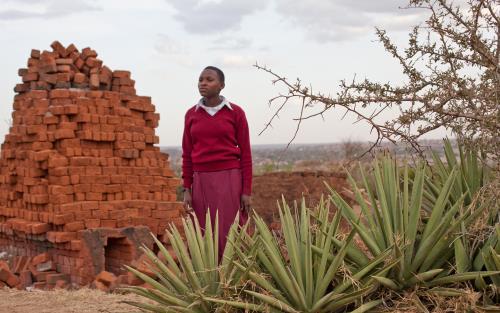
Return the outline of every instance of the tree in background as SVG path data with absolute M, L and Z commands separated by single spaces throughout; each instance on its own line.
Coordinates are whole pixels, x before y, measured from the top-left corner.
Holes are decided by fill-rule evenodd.
M 303 120 L 320 116 L 328 110 L 337 109 L 345 110 L 345 116 L 353 116 L 359 121 L 369 124 L 377 137 L 368 152 L 385 140 L 395 143 L 401 141 L 408 143 L 417 151 L 422 152 L 423 148 L 419 142 L 420 137 L 441 127 L 453 133 L 459 141 L 468 146 L 486 153 L 491 160 L 498 161 L 500 153 L 499 139 L 500 129 L 500 115 L 499 111 L 500 95 L 500 6 L 497 0 L 472 0 L 462 4 L 455 4 L 446 0 L 409 0 L 408 8 L 428 10 L 429 16 L 423 25 L 414 27 L 409 36 L 408 48 L 398 49 L 384 30 L 377 28 L 376 33 L 385 50 L 399 62 L 406 80 L 399 85 L 372 81 L 368 79 L 361 81 L 340 81 L 340 91 L 334 96 L 327 96 L 320 92 L 314 92 L 299 80 L 292 82 L 268 68 L 257 64 L 256 67 L 269 73 L 275 77 L 273 83 L 283 84 L 289 91 L 271 99 L 270 104 L 280 102 L 264 131 L 291 100 L 300 100 L 301 106 L 297 121 L 296 135 Z M 399 110 L 397 117 L 391 120 L 380 121 L 379 115 L 385 110 Z

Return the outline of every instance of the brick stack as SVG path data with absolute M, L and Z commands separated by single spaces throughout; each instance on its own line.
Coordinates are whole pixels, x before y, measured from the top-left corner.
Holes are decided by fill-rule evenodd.
M 180 223 L 181 204 L 176 201 L 176 191 L 179 181 L 169 167 L 168 157 L 155 146 L 159 141 L 154 129 L 158 126 L 159 118 L 150 97 L 137 96 L 129 71 L 112 71 L 99 60 L 94 50 L 86 48 L 80 52 L 73 44 L 66 48 L 57 41 L 51 45 L 53 51 L 32 50 L 27 69 L 18 70 L 23 82 L 15 87 L 12 124 L 1 149 L 0 170 L 0 251 L 7 250 L 15 255 L 33 256 L 47 251 L 56 262 L 58 272 L 70 275 L 72 281 L 82 284 L 92 281 L 95 275 L 106 269 L 102 263 L 98 267 L 92 258 L 87 231 L 92 230 L 146 226 L 161 239 L 168 222 Z M 107 238 L 123 239 L 130 243 L 137 241 L 132 232 L 101 232 L 99 236 L 104 260 L 106 253 L 114 258 L 112 268 L 119 268 L 120 250 L 107 251 Z M 135 250 L 123 254 L 123 260 L 129 262 L 136 254 Z

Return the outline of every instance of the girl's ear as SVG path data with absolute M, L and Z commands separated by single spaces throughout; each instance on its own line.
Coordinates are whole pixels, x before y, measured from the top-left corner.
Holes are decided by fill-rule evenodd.
M 225 85 L 225 83 L 221 83 L 221 90 L 224 89 Z

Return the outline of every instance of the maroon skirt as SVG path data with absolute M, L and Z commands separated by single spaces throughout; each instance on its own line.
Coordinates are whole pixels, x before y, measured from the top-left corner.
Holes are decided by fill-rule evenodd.
M 239 225 L 246 223 L 248 216 L 247 212 L 241 209 L 242 181 L 241 169 L 230 169 L 221 171 L 207 172 L 194 172 L 193 176 L 192 195 L 192 205 L 196 216 L 201 226 L 205 227 L 205 219 L 207 210 L 210 210 L 210 216 L 213 227 L 215 220 L 217 210 L 218 211 L 219 237 L 219 260 L 222 255 L 226 244 L 226 238 L 238 212 L 240 213 Z

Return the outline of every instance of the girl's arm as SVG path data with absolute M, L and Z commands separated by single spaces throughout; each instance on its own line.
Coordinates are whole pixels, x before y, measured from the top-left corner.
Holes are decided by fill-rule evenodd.
M 193 170 L 191 154 L 192 150 L 192 141 L 190 132 L 190 128 L 188 114 L 189 116 L 189 110 L 185 117 L 184 129 L 182 143 L 182 169 L 183 187 L 186 189 L 191 189 L 193 180 Z
M 249 131 L 247 120 L 245 114 L 243 110 L 238 110 L 238 114 L 236 131 L 236 138 L 241 151 L 240 162 L 240 166 L 242 171 L 243 189 L 242 193 L 249 196 L 251 195 L 252 183 L 252 161 L 250 140 Z

